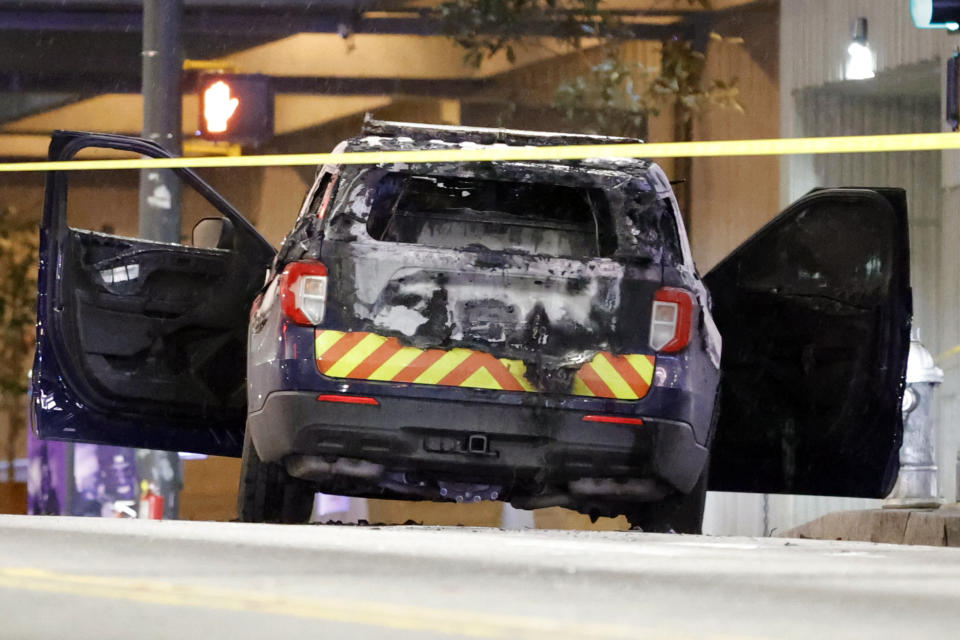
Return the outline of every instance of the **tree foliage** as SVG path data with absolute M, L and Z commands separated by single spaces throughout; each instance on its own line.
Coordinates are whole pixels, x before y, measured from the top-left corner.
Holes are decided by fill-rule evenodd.
M 465 50 L 464 61 L 479 68 L 484 59 L 493 57 L 503 51 L 510 62 L 516 61 L 516 49 L 522 42 L 531 25 L 543 25 L 548 35 L 579 48 L 584 38 L 611 38 L 617 31 L 620 23 L 616 16 L 599 10 L 602 0 L 445 0 L 438 6 L 444 32 L 451 37 Z
M 673 108 L 682 120 L 688 121 L 707 107 L 730 108 L 742 113 L 744 109 L 740 101 L 736 78 L 704 80 L 706 56 L 695 50 L 688 40 L 668 40 L 662 44 L 659 66 L 648 66 L 638 62 L 627 62 L 616 47 L 608 50 L 603 60 L 589 69 L 588 73 L 561 84 L 557 90 L 555 103 L 572 123 L 589 133 L 613 133 L 636 137 L 645 135 L 646 118 L 659 115 L 664 109 Z M 726 38 L 711 32 L 711 38 L 720 44 L 734 46 L 743 42 L 741 38 Z
M 566 116 L 572 128 L 588 132 L 638 137 L 646 135 L 646 120 L 673 106 L 676 116 L 686 123 L 707 107 L 731 108 L 742 112 L 736 78 L 704 80 L 706 57 L 687 40 L 673 39 L 662 42 L 661 65 L 654 67 L 626 60 L 621 45 L 629 36 L 620 14 L 606 10 L 600 0 L 445 0 L 439 7 L 444 31 L 464 49 L 464 60 L 474 66 L 502 52 L 514 63 L 517 51 L 531 32 L 552 37 L 579 50 L 586 39 L 598 43 L 604 52 L 602 61 L 589 67 L 586 73 L 561 84 L 557 89 L 555 104 Z M 659 0 L 651 3 L 650 8 L 687 6 L 710 9 L 710 0 Z M 713 40 L 725 45 L 737 45 L 743 40 L 711 34 Z M 677 127 L 685 132 L 690 127 Z
M 485 58 L 491 58 L 503 51 L 510 62 L 516 61 L 516 50 L 528 36 L 531 26 L 536 25 L 542 28 L 540 35 L 546 35 L 578 48 L 584 39 L 593 39 L 607 42 L 622 39 L 626 34 L 620 14 L 602 8 L 603 0 L 444 0 L 438 7 L 442 30 L 465 50 L 464 61 L 478 68 Z M 710 8 L 710 0 L 653 0 L 651 8 L 661 6 L 698 6 L 705 9 Z
M 25 426 L 24 406 L 28 383 L 27 373 L 35 339 L 36 271 L 36 261 L 38 252 L 36 219 L 22 214 L 11 208 L 0 210 L 0 361 L 5 363 L 0 369 L 0 410 L 8 415 L 9 425 L 6 458 L 11 461 L 14 456 L 13 446 Z

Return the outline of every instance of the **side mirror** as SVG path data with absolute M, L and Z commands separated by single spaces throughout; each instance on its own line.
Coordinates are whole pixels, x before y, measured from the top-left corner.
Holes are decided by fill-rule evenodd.
M 233 224 L 228 218 L 207 217 L 197 222 L 192 231 L 192 245 L 199 248 L 216 249 L 227 249 L 231 247 L 233 234 Z

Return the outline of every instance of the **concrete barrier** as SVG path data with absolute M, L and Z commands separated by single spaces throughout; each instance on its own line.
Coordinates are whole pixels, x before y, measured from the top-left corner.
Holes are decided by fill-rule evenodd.
M 935 509 L 910 509 L 894 510 L 886 509 L 834 512 L 780 534 L 776 537 L 855 541 L 916 545 L 960 547 L 960 505 L 950 505 Z

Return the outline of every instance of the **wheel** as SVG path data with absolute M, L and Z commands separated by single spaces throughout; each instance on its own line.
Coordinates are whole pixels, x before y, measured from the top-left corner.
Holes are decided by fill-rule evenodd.
M 707 485 L 709 460 L 705 465 L 695 486 L 689 494 L 674 494 L 656 502 L 630 506 L 625 514 L 632 527 L 638 528 L 646 532 L 693 534 L 701 534 Z
M 254 446 L 248 430 L 244 437 L 243 453 L 238 496 L 238 510 L 239 520 L 243 522 L 304 523 L 308 522 L 311 514 L 314 500 L 314 490 L 309 482 L 290 476 L 281 464 L 263 462 L 259 457 Z
M 654 503 L 634 505 L 625 510 L 624 514 L 632 526 L 647 532 L 694 534 L 698 535 L 702 533 L 702 526 L 709 473 L 710 460 L 709 453 L 693 490 L 687 494 L 674 494 Z M 706 444 L 709 452 L 715 434 L 720 413 L 722 399 L 720 381 L 718 382 Z

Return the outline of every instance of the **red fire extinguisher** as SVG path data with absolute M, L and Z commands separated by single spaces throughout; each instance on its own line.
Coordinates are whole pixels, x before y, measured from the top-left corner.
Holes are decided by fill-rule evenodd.
M 164 500 L 163 496 L 156 492 L 146 480 L 141 481 L 141 492 L 138 510 L 138 518 L 153 519 L 162 519 L 164 506 Z

